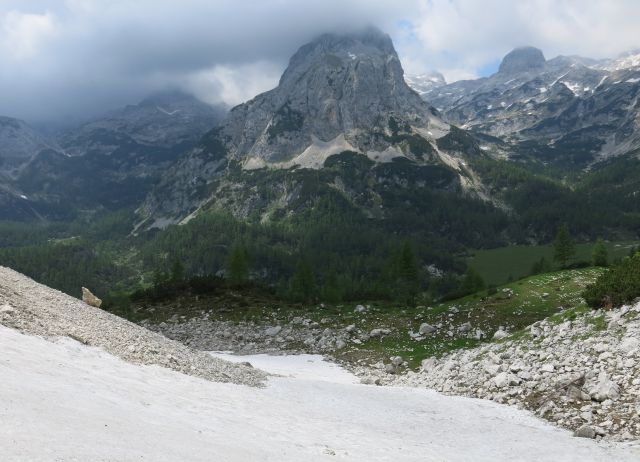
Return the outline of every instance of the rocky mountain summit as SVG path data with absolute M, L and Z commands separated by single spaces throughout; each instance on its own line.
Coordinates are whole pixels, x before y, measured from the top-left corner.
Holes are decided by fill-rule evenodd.
M 637 148 L 639 140 L 637 95 L 640 87 L 640 68 L 633 55 L 615 60 L 602 61 L 573 56 L 560 56 L 546 61 L 541 50 L 531 47 L 524 47 L 513 50 L 505 56 L 497 73 L 488 77 L 433 87 L 420 95 L 440 110 L 445 120 L 482 135 L 489 135 L 501 141 L 496 143 L 486 140 L 487 148 L 496 155 L 519 159 L 527 159 L 582 168 L 612 156 L 626 154 Z
M 219 179 L 227 175 L 232 167 L 246 171 L 301 168 L 322 169 L 330 157 L 350 151 L 376 164 L 396 162 L 400 159 L 419 165 L 445 165 L 459 176 L 463 182 L 472 183 L 473 175 L 463 164 L 465 156 L 483 155 L 474 141 L 462 130 L 452 131 L 404 80 L 402 67 L 389 36 L 376 29 L 370 28 L 360 32 L 340 35 L 326 34 L 303 46 L 295 53 L 276 88 L 232 109 L 224 122 L 205 136 L 199 146 L 188 154 L 164 178 L 142 208 L 143 214 L 159 223 L 177 222 L 214 199 L 220 200 Z
M 428 140 L 444 136 L 449 128 L 437 119 L 433 112 L 403 80 L 403 70 L 390 38 L 377 29 L 368 29 L 360 33 L 343 35 L 327 34 L 302 47 L 294 54 L 277 87 L 232 110 L 217 136 L 224 144 L 228 158 L 240 160 L 246 168 L 283 163 L 307 166 L 310 162 L 318 166 L 332 153 L 338 153 L 348 148 L 374 156 L 396 157 L 404 153 L 387 149 L 399 143 L 384 138 L 391 134 L 390 120 L 396 132 L 417 134 Z M 418 152 L 408 152 L 409 155 L 418 156 Z
M 541 50 L 534 47 L 521 47 L 513 50 L 504 57 L 499 67 L 499 73 L 506 74 L 516 74 L 524 72 L 538 72 L 544 69 L 546 61 Z
M 66 131 L 59 136 L 58 143 L 66 155 L 79 156 L 90 154 L 111 155 L 120 150 L 133 147 L 140 151 L 153 147 L 163 151 L 167 149 L 179 150 L 186 149 L 197 141 L 207 131 L 217 124 L 225 115 L 225 108 L 221 106 L 215 107 L 205 103 L 188 94 L 177 91 L 167 91 L 154 94 L 144 99 L 139 103 L 116 110 L 83 125 Z

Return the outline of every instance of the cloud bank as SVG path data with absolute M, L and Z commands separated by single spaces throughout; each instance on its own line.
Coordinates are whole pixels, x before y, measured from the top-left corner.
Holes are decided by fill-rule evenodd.
M 596 58 L 612 56 L 640 45 L 635 23 L 640 14 L 640 2 L 632 0 L 535 0 L 514 2 L 509 0 L 243 0 L 48 0 L 1 0 L 0 5 L 0 113 L 34 121 L 69 120 L 95 115 L 116 107 L 135 102 L 150 93 L 167 88 L 182 88 L 211 103 L 236 104 L 276 85 L 288 59 L 298 47 L 323 32 L 342 31 L 374 24 L 391 34 L 407 73 L 416 73 L 437 69 L 450 81 L 485 74 L 494 69 L 502 56 L 516 46 L 528 44 L 542 48 L 547 57 L 563 54 L 579 54 Z

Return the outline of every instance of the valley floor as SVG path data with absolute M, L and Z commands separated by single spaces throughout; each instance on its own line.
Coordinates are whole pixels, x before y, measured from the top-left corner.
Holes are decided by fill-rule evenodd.
M 445 396 L 426 389 L 369 386 L 360 384 L 347 372 L 314 356 L 280 357 L 257 356 L 230 358 L 251 363 L 281 376 L 270 378 L 264 388 L 206 381 L 157 366 L 133 365 L 100 350 L 66 338 L 51 342 L 0 325 L 0 443 L 3 461 L 189 461 L 280 461 L 351 460 L 374 461 L 637 461 L 640 457 L 640 447 L 599 443 L 571 436 L 570 432 L 555 428 L 521 410 L 482 400 Z

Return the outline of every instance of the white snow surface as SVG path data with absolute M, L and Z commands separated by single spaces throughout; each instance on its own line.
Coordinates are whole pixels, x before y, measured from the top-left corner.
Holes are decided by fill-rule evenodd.
M 206 381 L 156 366 L 131 365 L 101 350 L 62 337 L 55 343 L 0 326 L 0 459 L 4 462 L 70 461 L 117 462 L 140 461 L 226 461 L 424 461 L 637 461 L 640 454 L 635 447 L 602 445 L 591 440 L 572 438 L 569 433 L 551 426 L 522 411 L 486 401 L 445 396 L 426 389 L 366 386 L 353 383 L 346 373 L 313 357 L 235 357 L 281 374 L 285 377 L 272 378 L 265 389 Z

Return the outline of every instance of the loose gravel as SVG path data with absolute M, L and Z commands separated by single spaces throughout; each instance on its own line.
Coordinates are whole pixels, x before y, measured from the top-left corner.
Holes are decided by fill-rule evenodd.
M 81 301 L 63 293 L 40 284 L 25 276 L 8 268 L 0 266 L 0 324 L 16 329 L 22 332 L 51 339 L 58 337 L 69 337 L 84 344 L 101 348 L 113 355 L 131 363 L 162 366 L 182 373 L 217 382 L 227 382 L 252 386 L 263 386 L 268 374 L 247 365 L 235 364 L 212 357 L 206 353 L 193 350 L 184 345 L 99 309 L 90 306 Z

